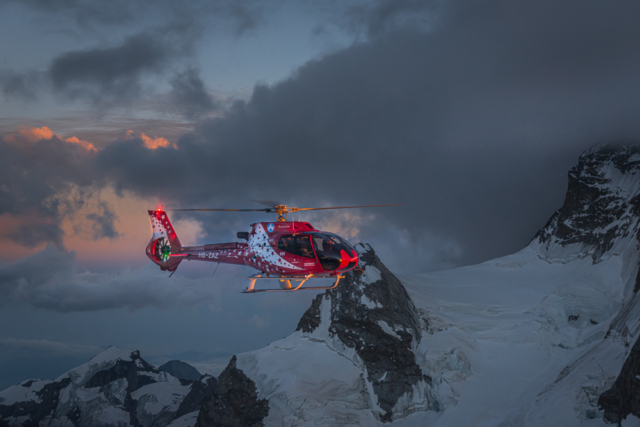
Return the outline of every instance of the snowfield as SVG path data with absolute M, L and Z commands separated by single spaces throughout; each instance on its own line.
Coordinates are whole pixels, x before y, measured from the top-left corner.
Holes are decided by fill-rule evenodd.
M 585 388 L 598 388 L 602 391 L 611 386 L 624 361 L 625 347 L 618 345 L 615 352 L 608 341 L 603 355 L 598 349 L 623 301 L 624 283 L 621 277 L 622 261 L 617 255 L 593 266 L 591 258 L 578 259 L 568 263 L 543 261 L 532 247 L 518 253 L 479 265 L 431 274 L 416 278 L 403 278 L 403 282 L 416 305 L 423 310 L 428 321 L 438 325 L 438 330 L 424 336 L 417 350 L 421 357 L 421 367 L 433 377 L 444 376 L 450 385 L 449 396 L 457 402 L 455 407 L 430 418 L 432 425 L 469 425 L 482 426 L 511 425 L 602 425 L 602 419 L 588 420 L 597 416 L 595 399 L 589 400 Z M 442 359 L 453 352 L 464 355 L 472 373 L 466 378 L 452 375 L 455 371 L 442 370 Z M 421 415 L 407 417 L 400 425 L 412 425 Z M 598 361 L 600 366 L 588 362 L 590 356 Z M 578 361 L 580 366 L 564 369 Z M 601 357 L 617 352 L 618 357 Z
M 596 405 L 597 396 L 612 384 L 624 361 L 627 349 L 623 340 L 603 340 L 613 319 L 622 306 L 625 284 L 622 275 L 623 262 L 620 256 L 613 256 L 595 265 L 586 257 L 568 262 L 543 260 L 532 246 L 518 253 L 481 264 L 414 277 L 404 276 L 400 278 L 420 313 L 423 321 L 423 337 L 414 351 L 422 371 L 431 377 L 435 388 L 424 384 L 396 404 L 402 413 L 392 424 L 403 426 L 425 425 L 436 426 L 469 425 L 477 426 L 522 425 L 604 425 Z M 357 354 L 328 332 L 330 301 L 324 300 L 321 307 L 322 323 L 311 335 L 299 331 L 260 350 L 239 355 L 238 366 L 256 382 L 261 398 L 269 398 L 271 410 L 266 425 L 385 425 L 374 416 L 381 413 L 364 374 L 365 369 Z

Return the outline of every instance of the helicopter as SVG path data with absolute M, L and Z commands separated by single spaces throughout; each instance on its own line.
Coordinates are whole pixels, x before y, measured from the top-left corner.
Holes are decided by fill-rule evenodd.
M 146 255 L 164 271 L 169 271 L 173 275 L 183 260 L 195 260 L 248 266 L 260 271 L 248 277 L 249 285 L 242 293 L 275 292 L 291 292 L 301 290 L 323 290 L 336 288 L 346 272 L 353 270 L 358 266 L 359 258 L 353 246 L 336 234 L 315 229 L 309 222 L 287 221 L 287 214 L 303 211 L 391 206 L 402 206 L 397 204 L 309 208 L 290 207 L 282 204 L 276 204 L 267 208 L 257 209 L 171 209 L 170 211 L 195 212 L 212 211 L 235 212 L 261 212 L 274 213 L 276 218 L 275 222 L 260 222 L 252 224 L 249 232 L 237 232 L 237 238 L 247 242 L 239 242 L 208 244 L 201 246 L 182 246 L 165 210 L 161 208 L 148 211 L 150 219 L 153 235 L 146 249 Z M 311 278 L 331 278 L 336 279 L 332 286 L 302 286 Z M 257 289 L 255 284 L 259 280 L 279 281 L 279 288 Z

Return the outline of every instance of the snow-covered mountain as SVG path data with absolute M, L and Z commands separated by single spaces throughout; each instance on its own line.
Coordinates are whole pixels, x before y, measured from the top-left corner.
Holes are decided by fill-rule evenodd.
M 363 273 L 349 273 L 338 288 L 316 296 L 292 335 L 261 349 L 236 356 L 217 380 L 205 376 L 199 381 L 180 380 L 147 364 L 137 354 L 111 349 L 54 381 L 29 381 L 0 392 L 0 424 L 21 425 L 98 425 L 189 426 L 230 425 L 309 426 L 327 425 L 402 426 L 571 426 L 636 425 L 640 417 L 640 295 L 640 148 L 603 146 L 584 153 L 570 173 L 566 201 L 523 251 L 473 266 L 410 277 L 390 273 L 369 245 L 358 245 Z
M 294 334 L 263 349 L 238 355 L 238 366 L 257 383 L 259 397 L 269 399 L 270 412 L 264 423 L 275 426 L 332 425 L 413 425 L 448 426 L 457 425 L 494 426 L 603 425 L 639 415 L 640 349 L 630 346 L 636 340 L 640 324 L 639 277 L 640 149 L 604 146 L 584 153 L 569 174 L 569 186 L 565 202 L 527 247 L 518 253 L 481 264 L 414 277 L 393 276 L 367 245 L 358 245 L 365 273 L 351 276 L 337 289 L 318 296 L 303 317 Z M 617 378 L 628 357 L 628 368 Z
M 216 378 L 204 374 L 198 381 L 182 380 L 157 369 L 141 358 L 139 352 L 111 347 L 84 364 L 71 370 L 54 380 L 29 380 L 0 392 L 0 426 L 135 426 L 139 427 L 158 426 L 185 427 L 194 425 L 200 408 L 216 383 Z

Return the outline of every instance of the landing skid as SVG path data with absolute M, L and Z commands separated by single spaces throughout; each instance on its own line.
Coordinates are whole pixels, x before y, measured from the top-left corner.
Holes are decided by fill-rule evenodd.
M 291 292 L 301 290 L 327 290 L 336 288 L 339 282 L 345 276 L 337 275 L 335 277 L 335 281 L 333 286 L 325 287 L 302 287 L 306 281 L 315 277 L 311 274 L 304 276 L 274 276 L 263 274 L 254 274 L 248 278 L 250 282 L 249 286 L 241 293 L 277 292 Z M 254 289 L 257 280 L 269 280 L 267 279 L 278 280 L 281 282 L 281 289 Z M 296 287 L 292 287 L 291 281 L 300 282 Z

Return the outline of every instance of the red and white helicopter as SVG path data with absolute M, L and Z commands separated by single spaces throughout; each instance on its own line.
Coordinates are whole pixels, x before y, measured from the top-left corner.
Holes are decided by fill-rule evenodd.
M 298 208 L 279 204 L 269 208 L 257 209 L 175 209 L 171 211 L 203 211 L 260 212 L 276 213 L 276 222 L 262 222 L 251 224 L 251 232 L 238 232 L 237 237 L 247 242 L 222 243 L 199 246 L 182 246 L 164 209 L 148 210 L 153 232 L 153 236 L 146 248 L 146 255 L 164 271 L 175 272 L 179 264 L 184 260 L 196 260 L 249 266 L 256 269 L 260 272 L 249 277 L 250 283 L 243 293 L 268 292 L 288 292 L 306 289 L 334 289 L 344 274 L 356 268 L 359 261 L 357 252 L 346 240 L 334 234 L 317 230 L 308 222 L 287 221 L 287 214 L 303 211 L 387 206 L 401 206 L 399 205 L 374 205 L 316 208 Z M 303 287 L 304 282 L 312 278 L 335 278 L 334 285 L 327 287 Z M 254 289 L 258 279 L 279 280 L 280 289 Z M 298 282 L 296 286 L 292 286 L 291 281 Z

